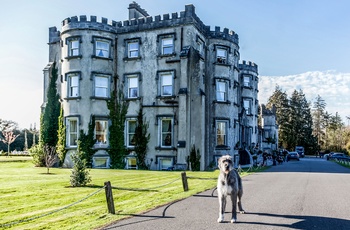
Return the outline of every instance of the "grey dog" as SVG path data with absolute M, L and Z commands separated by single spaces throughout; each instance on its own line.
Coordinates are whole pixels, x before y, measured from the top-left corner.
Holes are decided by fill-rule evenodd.
M 218 162 L 219 170 L 220 168 L 220 173 L 218 178 L 217 187 L 218 196 L 220 209 L 219 210 L 219 217 L 217 221 L 220 223 L 224 221 L 224 216 L 227 200 L 227 196 L 231 196 L 232 206 L 232 216 L 231 223 L 236 222 L 237 218 L 236 207 L 237 209 L 237 197 L 238 199 L 238 207 L 241 214 L 245 212 L 242 207 L 241 200 L 243 193 L 242 181 L 238 173 L 233 166 L 233 162 L 231 156 L 227 155 L 219 158 Z

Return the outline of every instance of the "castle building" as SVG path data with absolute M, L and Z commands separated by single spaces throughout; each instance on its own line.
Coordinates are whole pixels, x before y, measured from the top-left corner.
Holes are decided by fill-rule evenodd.
M 97 151 L 93 158 L 93 166 L 97 168 L 108 168 L 111 161 L 107 152 L 110 140 L 109 127 L 111 123 L 106 101 L 110 99 L 112 90 L 122 92 L 129 105 L 125 123 L 125 146 L 130 154 L 125 156 L 126 168 L 135 168 L 135 159 L 133 155 L 134 143 L 132 138 L 135 132 L 136 118 L 140 107 L 142 107 L 145 121 L 149 123 L 148 131 L 151 139 L 148 144 L 147 163 L 152 170 L 187 169 L 187 159 L 193 146 L 200 151 L 200 169 L 204 170 L 217 162 L 217 158 L 225 154 L 235 155 L 238 148 L 249 148 L 258 142 L 258 129 L 257 125 L 258 113 L 258 68 L 256 64 L 246 61 L 240 62 L 239 42 L 238 35 L 226 28 L 222 30 L 217 25 L 213 31 L 199 19 L 193 5 L 186 5 L 185 10 L 179 13 L 166 14 L 152 17 L 136 3 L 132 2 L 129 6 L 129 19 L 124 21 L 109 21 L 105 17 L 98 21 L 96 16 L 87 16 L 71 17 L 63 20 L 61 31 L 54 27 L 49 28 L 49 62 L 44 71 L 44 107 L 47 100 L 46 96 L 52 63 L 57 63 L 59 77 L 57 84 L 64 112 L 64 122 L 66 126 L 66 147 L 68 151 L 64 165 L 71 167 L 70 154 L 76 151 L 80 130 L 87 132 L 92 115 L 95 120 L 95 135 L 96 143 L 94 147 Z

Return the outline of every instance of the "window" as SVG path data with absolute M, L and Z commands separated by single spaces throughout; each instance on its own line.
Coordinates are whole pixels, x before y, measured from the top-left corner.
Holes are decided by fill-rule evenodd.
M 243 102 L 243 107 L 245 108 L 246 114 L 249 114 L 247 115 L 251 114 L 251 100 L 247 99 L 244 99 Z
M 223 80 L 217 80 L 216 83 L 216 97 L 217 101 L 227 101 L 227 82 Z
M 112 40 L 107 38 L 93 36 L 92 41 L 94 45 L 94 53 L 93 57 L 96 58 L 107 58 L 107 59 L 111 57 L 111 52 Z
M 246 75 L 242 78 L 245 78 L 243 79 L 244 83 L 243 81 L 245 87 L 250 87 L 251 86 L 251 82 L 250 84 L 251 80 L 250 82 L 251 77 Z
M 216 50 L 216 62 L 219 64 L 227 64 L 227 49 L 223 48 L 219 48 L 219 46 Z
M 202 39 L 197 35 L 196 38 L 197 45 L 199 53 L 203 58 L 204 56 L 204 40 Z
M 136 129 L 137 124 L 137 120 L 135 119 L 128 119 L 127 122 L 126 126 L 127 134 L 126 139 L 127 147 L 133 147 L 135 146 L 135 142 L 134 137 Z
M 66 118 L 66 145 L 69 147 L 75 147 L 77 146 L 78 134 L 78 117 L 68 117 L 70 118 Z
M 68 89 L 68 97 L 79 97 L 79 86 L 80 74 L 78 73 L 69 73 L 68 75 L 67 73 Z
M 171 147 L 173 142 L 173 131 L 172 133 L 173 127 L 173 119 L 171 118 L 161 118 L 161 120 L 160 125 L 161 123 L 160 129 L 161 133 L 160 134 L 160 141 L 161 147 Z
M 162 55 L 166 55 L 173 54 L 174 52 L 174 41 L 172 37 L 168 37 L 170 38 L 163 38 L 161 41 L 161 50 L 162 48 L 161 53 Z
M 132 75 L 127 77 L 128 93 L 128 98 L 138 98 L 139 94 L 139 89 L 138 85 L 139 79 L 137 75 Z
M 164 73 L 160 74 L 160 92 L 161 96 L 172 96 L 173 94 L 173 75 L 170 73 Z
M 128 42 L 128 58 L 135 58 L 139 57 L 139 43 L 138 41 L 134 41 L 132 42 Z
M 127 157 L 126 160 L 126 169 L 137 169 L 137 161 L 136 157 Z
M 227 146 L 227 121 L 217 121 L 216 124 L 216 143 L 218 146 L 223 145 Z
M 68 57 L 75 57 L 80 56 L 80 37 L 70 37 L 66 39 L 66 43 L 68 48 Z
M 95 120 L 95 134 L 96 144 L 102 145 L 106 145 L 107 143 L 108 124 L 108 121 L 106 120 Z
M 95 95 L 93 96 L 97 97 L 108 98 L 110 95 L 110 89 L 109 85 L 110 80 L 110 76 L 101 74 L 96 74 L 94 78 L 94 81 Z
M 173 168 L 173 158 L 167 157 L 158 157 L 159 163 L 159 170 L 168 170 L 172 168 Z

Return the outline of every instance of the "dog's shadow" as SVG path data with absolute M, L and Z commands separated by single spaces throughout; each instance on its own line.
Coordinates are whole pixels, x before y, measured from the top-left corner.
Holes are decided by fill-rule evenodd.
M 267 213 L 244 212 L 246 213 L 243 215 L 253 215 L 269 217 L 274 217 L 279 218 L 300 220 L 292 224 L 275 223 L 261 222 L 239 221 L 237 222 L 243 224 L 263 225 L 268 226 L 281 227 L 304 230 L 305 229 L 338 229 L 336 230 L 349 229 L 350 227 L 350 220 L 330 217 L 315 216 L 299 215 L 286 215 Z

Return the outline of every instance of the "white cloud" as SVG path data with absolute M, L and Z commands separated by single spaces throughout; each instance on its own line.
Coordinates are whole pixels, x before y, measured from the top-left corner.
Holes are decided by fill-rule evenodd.
M 278 85 L 290 96 L 295 89 L 297 90 L 302 89 L 305 95 L 307 100 L 313 102 L 315 98 L 319 95 L 324 99 L 327 105 L 326 110 L 334 115 L 338 112 L 338 113 L 342 118 L 345 123 L 345 116 L 350 116 L 350 73 L 342 73 L 331 70 L 327 71 L 320 71 L 308 72 L 295 75 L 279 76 L 259 76 L 259 97 L 260 103 L 267 103 L 269 97 L 271 96 L 275 89 L 276 85 Z

